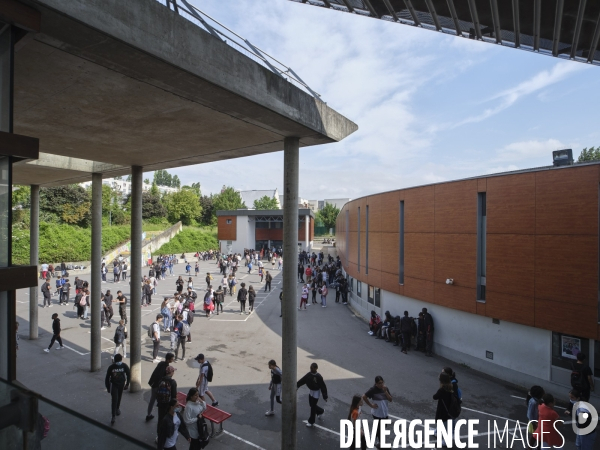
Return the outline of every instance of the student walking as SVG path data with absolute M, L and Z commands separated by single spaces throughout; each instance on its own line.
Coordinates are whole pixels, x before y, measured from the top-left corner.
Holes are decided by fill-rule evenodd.
M 214 304 L 217 316 L 218 314 L 219 316 L 219 307 L 222 314 L 223 311 L 224 293 L 221 286 L 219 286 L 217 290 L 214 294 Z
M 68 303 L 69 298 L 70 294 L 70 288 L 71 286 L 68 278 L 63 278 L 64 283 L 61 285 L 60 294 L 59 292 L 60 305 L 67 305 Z
M 249 310 L 248 314 L 250 314 L 253 312 L 253 308 L 256 295 L 256 293 L 252 285 L 250 285 L 248 290 L 248 294 Z
M 388 419 L 388 402 L 392 402 L 392 397 L 381 376 L 375 376 L 375 384 L 363 395 L 362 399 L 371 409 L 371 414 L 372 414 L 374 423 L 380 420 Z
M 538 426 L 533 435 L 541 445 L 541 449 L 556 447 L 561 447 L 565 444 L 563 438 L 556 428 L 562 426 L 563 424 L 559 417 L 558 413 L 554 410 L 555 400 L 551 394 L 547 393 L 542 396 L 543 403 L 538 407 L 539 413 Z
M 213 407 L 217 407 L 219 403 L 215 398 L 213 394 L 208 390 L 208 383 L 212 381 L 213 377 L 213 370 L 211 365 L 209 361 L 205 360 L 204 354 L 200 353 L 195 359 L 200 365 L 200 371 L 198 379 L 197 378 L 196 386 L 199 390 L 199 395 L 202 400 L 205 401 L 204 395 L 207 395 L 211 399 Z
M 350 409 L 347 420 L 351 421 L 356 428 L 357 422 L 361 420 L 362 411 L 361 408 L 364 403 L 363 397 L 359 394 L 355 394 L 352 399 Z M 361 435 L 360 450 L 366 450 L 367 448 L 366 442 L 363 429 L 361 427 Z M 353 442 L 354 436 L 349 436 L 351 439 L 351 445 L 359 449 Z
M 277 365 L 275 360 L 271 360 L 268 362 L 268 366 L 271 372 L 271 381 L 268 388 L 271 392 L 270 393 L 270 403 L 271 409 L 264 414 L 267 416 L 271 416 L 275 414 L 274 407 L 274 400 L 276 399 L 277 403 L 281 404 L 282 382 L 282 371 Z
M 177 399 L 172 399 L 166 405 L 166 410 L 165 414 L 158 425 L 157 450 L 177 450 L 176 445 L 179 434 L 181 433 L 187 441 L 191 443 L 191 437 L 182 415 L 181 414 L 181 408 L 178 404 Z
M 128 267 L 126 262 L 124 262 L 123 265 L 121 274 L 123 282 L 124 281 L 127 279 L 127 273 Z
M 309 291 L 308 284 L 305 284 L 302 289 L 300 305 L 298 309 L 299 310 L 306 310 L 306 307 L 308 299 L 308 295 Z M 304 303 L 304 307 L 303 309 L 303 305 Z
M 172 401 L 177 402 L 177 382 L 173 379 L 174 373 L 177 370 L 172 366 L 167 366 L 165 369 L 165 376 L 160 380 L 157 391 L 158 414 L 157 427 L 157 433 L 160 437 L 160 430 L 162 421 L 168 413 Z
M 264 292 L 269 292 L 271 291 L 271 287 L 272 277 L 268 270 L 267 272 L 266 270 L 265 279 L 265 288 Z
M 202 429 L 207 426 L 202 418 L 202 414 L 206 409 L 206 403 L 200 399 L 198 389 L 194 388 L 190 388 L 186 397 L 186 403 L 183 415 L 183 419 L 186 424 L 191 439 L 190 450 L 195 450 L 204 448 L 206 445 L 202 433 L 206 430 Z
M 188 335 L 189 333 L 189 324 L 185 322 L 182 315 L 179 315 L 175 321 L 173 327 L 173 331 L 176 336 L 176 340 L 175 357 L 174 362 L 177 362 L 178 358 L 179 349 L 180 345 L 182 349 L 182 356 L 181 360 L 185 361 L 185 344 L 187 340 L 187 335 L 184 331 L 184 324 L 187 325 Z
M 113 356 L 113 361 L 119 351 L 119 348 L 122 348 L 123 354 L 123 358 L 126 358 L 126 349 L 127 329 L 123 320 L 120 320 L 118 325 L 115 331 L 115 334 L 113 339 L 115 346 Z
M 114 363 L 108 367 L 105 379 L 105 384 L 107 392 L 111 394 L 111 424 L 115 424 L 115 416 L 121 415 L 120 406 L 123 391 L 128 389 L 130 381 L 130 371 L 128 365 L 122 362 L 122 356 L 118 353 L 114 358 Z
M 327 299 L 328 290 L 327 286 L 325 282 L 323 282 L 321 288 L 319 288 L 319 292 L 321 296 L 321 304 L 323 308 L 325 308 Z
M 241 288 L 238 293 L 237 298 L 237 300 L 240 304 L 240 315 L 244 314 L 246 313 L 245 308 L 248 292 L 245 288 L 245 283 L 241 283 Z
M 160 343 L 160 323 L 162 322 L 163 318 L 162 314 L 158 314 L 156 317 L 156 321 L 151 324 L 151 328 L 150 332 L 152 337 L 153 345 L 153 362 L 157 364 L 160 360 L 158 358 L 158 354 Z
M 60 346 L 59 350 L 64 348 L 62 340 L 60 336 L 61 329 L 60 320 L 57 313 L 54 313 L 52 316 L 53 321 L 52 325 L 53 335 L 49 347 L 43 350 L 48 353 L 57 340 Z
M 306 425 L 308 427 L 313 427 L 316 417 L 322 418 L 324 412 L 323 408 L 318 406 L 318 401 L 321 395 L 326 403 L 328 398 L 327 389 L 322 376 L 318 372 L 318 366 L 316 363 L 312 363 L 310 367 L 310 372 L 309 372 L 297 382 L 297 389 L 304 385 L 306 385 L 309 389 L 309 394 L 310 416 Z
M 124 321 L 124 324 L 127 325 L 127 313 L 126 311 L 127 299 L 123 294 L 121 290 L 117 291 L 117 302 L 119 306 L 119 312 L 121 320 Z
M 49 280 L 47 280 L 42 284 L 41 291 L 43 295 L 43 307 L 52 307 L 51 302 L 51 298 L 52 294 L 50 289 L 50 284 Z
M 152 374 L 148 382 L 151 388 L 151 394 L 148 406 L 147 412 L 146 421 L 149 421 L 153 419 L 152 411 L 154 407 L 155 403 L 157 399 L 157 393 L 159 385 L 161 381 L 166 375 L 166 370 L 169 365 L 174 362 L 174 358 L 175 358 L 173 353 L 167 353 L 164 361 L 159 362 Z

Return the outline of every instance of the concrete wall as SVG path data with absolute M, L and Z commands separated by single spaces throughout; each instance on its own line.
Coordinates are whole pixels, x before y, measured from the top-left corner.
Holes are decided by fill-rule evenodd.
M 358 299 L 355 279 L 354 291 L 350 296 L 350 305 L 364 318 L 370 317 L 370 311 L 374 310 L 382 316 L 388 310 L 393 316 L 402 315 L 406 309 L 411 316 L 416 317 L 423 307 L 428 308 L 434 319 L 435 326 L 434 343 L 434 353 L 458 363 L 463 363 L 472 368 L 510 382 L 527 387 L 536 384 L 544 383 L 556 392 L 556 384 L 550 381 L 552 332 L 501 320 L 499 324 L 494 324 L 490 318 L 453 309 L 421 301 L 381 290 L 381 308 L 376 308 L 367 302 L 368 294 L 368 284 L 362 283 L 362 297 Z M 486 350 L 493 353 L 493 360 L 486 359 Z M 555 380 L 561 384 L 565 385 L 565 380 Z
M 149 253 L 152 254 L 156 254 L 156 251 L 163 245 L 167 243 L 175 236 L 182 231 L 182 222 L 179 222 L 174 225 L 160 234 L 156 236 L 148 243 L 142 247 L 142 253 L 146 255 Z

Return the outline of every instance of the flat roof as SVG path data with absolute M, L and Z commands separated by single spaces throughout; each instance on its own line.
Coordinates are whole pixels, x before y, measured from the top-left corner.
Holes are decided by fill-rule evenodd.
M 283 216 L 283 209 L 275 210 L 265 210 L 243 209 L 236 210 L 218 210 L 216 213 L 217 216 L 247 216 L 251 217 L 256 216 Z M 303 216 L 308 215 L 314 219 L 315 215 L 311 209 L 298 208 L 298 216 Z

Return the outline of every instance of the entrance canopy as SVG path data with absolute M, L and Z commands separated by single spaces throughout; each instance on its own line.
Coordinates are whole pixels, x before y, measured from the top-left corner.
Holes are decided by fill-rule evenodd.
M 291 0 L 309 4 L 424 28 L 468 38 L 520 49 L 539 52 L 561 58 L 600 65 L 600 54 L 598 47 L 600 36 L 600 3 L 596 1 L 531 0 L 321 0 Z

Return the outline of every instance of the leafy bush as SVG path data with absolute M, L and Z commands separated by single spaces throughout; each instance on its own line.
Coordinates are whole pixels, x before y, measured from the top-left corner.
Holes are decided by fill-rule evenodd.
M 158 255 L 161 254 L 180 254 L 184 252 L 189 252 L 204 251 L 218 248 L 217 233 L 212 229 L 209 231 L 204 229 L 186 228 L 168 243 L 164 245 L 154 253 Z

